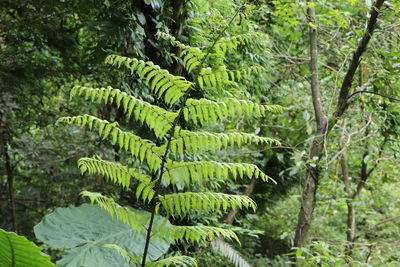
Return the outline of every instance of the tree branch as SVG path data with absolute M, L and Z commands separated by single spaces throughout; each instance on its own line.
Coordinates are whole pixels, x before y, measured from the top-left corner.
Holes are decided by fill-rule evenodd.
M 351 94 L 348 98 L 348 100 L 355 95 L 358 94 L 364 93 L 377 95 L 381 97 L 386 98 L 393 101 L 397 101 L 400 102 L 400 98 L 393 97 L 389 96 L 379 93 L 366 90 L 360 90 L 362 91 L 357 91 Z
M 367 166 L 364 160 L 368 154 L 367 152 L 363 155 L 362 160 L 362 168 L 360 172 L 360 179 L 358 183 L 355 191 L 352 196 L 353 199 L 357 198 L 363 188 L 366 183 L 367 180 L 375 169 L 376 169 L 379 163 L 379 161 L 376 161 L 373 167 L 372 167 L 368 170 L 367 171 Z M 378 158 L 381 156 L 384 150 L 384 147 L 387 141 L 387 139 L 385 138 L 380 147 L 379 153 L 378 154 Z
M 343 81 L 334 115 L 337 118 L 341 117 L 346 110 L 348 106 L 348 97 L 355 73 L 360 63 L 361 57 L 363 53 L 364 53 L 376 27 L 377 19 L 380 10 L 385 0 L 376 0 L 376 1 L 372 8 L 371 7 L 370 17 L 366 31 L 361 41 L 360 41 L 351 61 L 349 68 L 347 72 Z

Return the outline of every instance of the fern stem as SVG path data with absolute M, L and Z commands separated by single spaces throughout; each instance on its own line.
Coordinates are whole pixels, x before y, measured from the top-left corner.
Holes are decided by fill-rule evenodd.
M 155 197 L 151 200 L 150 207 L 151 216 L 147 230 L 146 241 L 144 250 L 142 258 L 142 262 L 141 267 L 145 267 L 146 263 L 146 259 L 148 252 L 148 248 L 150 243 L 152 227 L 154 222 L 155 212 L 158 200 L 158 195 L 160 190 L 162 178 L 164 171 L 164 169 L 170 147 L 171 141 L 177 125 L 180 119 L 183 114 L 184 105 L 189 95 L 190 87 L 185 93 L 183 97 L 182 105 L 179 109 L 177 117 L 176 117 L 170 130 L 169 136 L 168 136 L 166 149 L 161 161 L 159 176 L 158 181 L 155 187 Z M 207 50 L 207 52 L 200 63 L 199 68 L 200 69 L 202 68 L 207 58 L 218 41 L 229 27 L 233 21 L 240 12 L 247 4 L 247 0 L 237 9 L 237 10 L 225 27 L 214 40 L 211 46 Z M 199 73 L 195 76 L 194 80 L 196 83 Z

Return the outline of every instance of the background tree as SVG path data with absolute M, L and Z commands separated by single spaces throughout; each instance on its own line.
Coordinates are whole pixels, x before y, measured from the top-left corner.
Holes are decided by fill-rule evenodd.
M 279 183 L 275 186 L 258 182 L 251 194 L 258 207 L 256 215 L 232 211 L 233 226 L 240 228 L 241 246 L 229 245 L 250 264 L 265 266 L 285 266 L 287 259 L 285 255 L 294 245 L 296 224 L 306 171 L 319 167 L 319 180 L 313 219 L 305 247 L 298 251 L 301 264 L 314 264 L 319 258 L 331 263 L 350 262 L 349 247 L 353 263 L 395 267 L 399 256 L 396 246 L 399 233 L 396 225 L 400 212 L 398 202 L 397 140 L 398 88 L 399 83 L 398 24 L 399 4 L 395 1 L 384 1 L 373 34 L 354 74 L 355 78 L 346 99 L 348 105 L 345 112 L 326 136 L 318 163 L 308 156 L 316 128 L 310 88 L 310 44 L 307 8 L 314 6 L 305 2 L 275 1 L 247 1 L 239 17 L 224 34 L 223 38 L 253 31 L 263 36 L 226 54 L 208 62 L 209 66 L 236 69 L 251 65 L 262 65 L 266 71 L 255 78 L 243 81 L 249 93 L 234 83 L 216 94 L 200 91 L 190 96 L 195 98 L 208 97 L 218 98 L 238 96 L 260 103 L 275 103 L 287 107 L 286 113 L 256 122 L 244 120 L 226 125 L 265 136 L 279 136 L 282 145 L 260 149 L 256 152 L 242 151 L 236 156 L 219 154 L 232 160 L 250 161 Z M 242 5 L 243 1 L 220 0 L 216 1 L 193 0 L 189 1 L 28 1 L 1 1 L 0 17 L 0 99 L 1 152 L 0 163 L 0 228 L 15 230 L 33 240 L 32 227 L 47 213 L 57 207 L 83 203 L 77 196 L 81 188 L 102 192 L 112 192 L 125 204 L 141 208 L 132 196 L 119 188 L 108 187 L 103 176 L 79 178 L 75 163 L 78 158 L 89 156 L 95 151 L 105 158 L 123 161 L 123 154 L 89 132 L 74 128 L 53 125 L 57 116 L 71 116 L 83 113 L 92 113 L 103 119 L 119 122 L 142 134 L 150 131 L 126 121 L 115 104 L 99 108 L 97 104 L 86 106 L 79 99 L 67 100 L 70 88 L 77 84 L 112 85 L 153 104 L 156 102 L 135 77 L 105 67 L 102 63 L 107 54 L 118 54 L 156 62 L 173 73 L 192 78 L 182 67 L 178 55 L 181 48 L 168 40 L 156 40 L 155 33 L 160 29 L 171 34 L 186 45 L 203 47 L 208 46 L 224 26 L 233 10 Z M 332 122 L 341 88 L 354 53 L 365 35 L 373 2 L 357 0 L 321 1 L 315 4 L 318 39 L 318 66 L 320 87 L 324 111 Z M 199 263 L 209 266 L 229 266 L 220 254 L 192 246 L 186 249 L 197 256 Z M 248 181 L 238 181 L 227 185 L 213 184 L 221 191 L 240 194 L 250 190 L 253 184 Z M 200 220 L 216 225 L 226 220 L 224 216 L 193 216 L 179 222 L 189 224 Z M 348 187 L 343 183 L 342 158 L 346 160 L 349 177 Z M 360 179 L 362 170 L 372 171 L 365 183 Z M 360 183 L 362 189 L 356 198 L 351 198 Z M 353 232 L 354 243 L 348 242 L 347 233 Z M 347 216 L 354 218 L 351 225 L 347 226 Z M 170 252 L 183 249 L 173 246 Z M 59 255 L 54 250 L 53 259 Z

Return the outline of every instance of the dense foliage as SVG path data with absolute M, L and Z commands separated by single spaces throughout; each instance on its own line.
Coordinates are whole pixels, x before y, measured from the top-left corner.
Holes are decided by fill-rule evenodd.
M 7 266 L 34 266 L 32 262 L 48 266 L 175 266 L 287 266 L 295 260 L 299 266 L 399 266 L 400 215 L 398 155 L 400 83 L 399 24 L 400 4 L 396 1 L 373 0 L 305 1 L 268 0 L 255 1 L 155 0 L 128 1 L 124 0 L 65 1 L 5 0 L 0 2 L 0 199 L 0 265 L 5 261 Z

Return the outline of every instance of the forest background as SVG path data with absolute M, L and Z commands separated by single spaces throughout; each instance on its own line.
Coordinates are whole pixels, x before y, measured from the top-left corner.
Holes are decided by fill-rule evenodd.
M 84 190 L 101 192 L 137 209 L 150 210 L 130 192 L 110 184 L 104 175 L 82 175 L 76 163 L 81 158 L 99 154 L 116 162 L 133 163 L 117 147 L 84 128 L 55 123 L 59 117 L 91 113 L 104 120 L 127 122 L 120 108 L 115 105 L 88 104 L 83 99 L 69 98 L 71 88 L 77 85 L 104 87 L 110 85 L 138 98 L 154 103 L 155 99 L 143 86 L 136 75 L 105 65 L 105 57 L 114 54 L 151 61 L 176 75 L 193 78 L 179 56 L 183 48 L 167 38 L 160 38 L 159 32 L 167 33 L 186 45 L 206 50 L 221 38 L 238 41 L 233 51 L 215 53 L 206 61 L 214 69 L 244 70 L 249 66 L 259 66 L 262 71 L 245 73 L 243 80 L 226 82 L 216 93 L 204 90 L 190 94 L 192 98 L 210 97 L 216 100 L 231 98 L 249 100 L 261 104 L 275 104 L 284 107 L 284 111 L 253 119 L 243 118 L 223 124 L 241 132 L 248 132 L 276 139 L 281 143 L 216 152 L 218 157 L 255 164 L 276 182 L 265 183 L 253 178 L 211 184 L 211 188 L 220 192 L 249 195 L 257 205 L 257 212 L 232 210 L 208 214 L 194 213 L 182 219 L 170 219 L 179 224 L 224 226 L 232 224 L 242 244 L 222 241 L 219 247 L 208 242 L 201 245 L 172 245 L 162 255 L 175 255 L 178 250 L 195 258 L 199 266 L 286 266 L 293 258 L 302 266 L 398 266 L 400 259 L 400 199 L 398 159 L 400 72 L 400 4 L 396 1 L 369 0 L 309 1 L 260 0 L 256 1 L 154 0 L 133 1 L 119 0 L 67 1 L 3 0 L 0 6 L 0 228 L 26 237 L 40 246 L 60 266 L 67 266 L 62 259 L 68 252 L 39 238 L 34 227 L 57 208 L 89 202 L 79 193 Z M 137 133 L 146 133 L 146 128 L 132 122 L 128 125 Z

